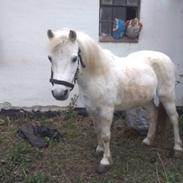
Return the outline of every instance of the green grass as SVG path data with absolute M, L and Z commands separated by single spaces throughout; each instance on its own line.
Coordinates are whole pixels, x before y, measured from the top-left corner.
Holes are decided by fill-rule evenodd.
M 172 171 L 174 172 L 169 172 L 168 175 L 166 182 L 167 183 L 176 183 L 181 182 L 180 175 L 179 173 Z
M 3 166 L 0 167 L 0 178 L 1 182 L 14 182 L 23 180 L 27 175 L 27 174 L 29 171 L 29 164 L 31 163 L 32 157 L 32 153 L 31 148 L 29 144 L 21 143 L 17 144 L 16 144 L 11 147 L 10 148 L 6 155 Z
M 72 121 L 71 122 L 76 119 L 77 115 L 77 114 L 74 110 L 70 109 L 71 110 L 66 111 L 64 115 L 64 119 L 68 121 Z
M 8 156 L 8 160 L 12 162 L 12 163 L 16 165 L 25 164 L 31 161 L 31 152 L 32 152 L 31 148 L 29 144 L 21 143 L 19 143 L 12 147 Z
M 96 142 L 96 135 L 94 132 L 94 128 L 90 119 L 79 116 L 72 109 L 55 117 L 47 118 L 43 116 L 30 119 L 26 117 L 14 120 L 10 118 L 0 126 L 0 146 L 0 183 L 12 183 L 16 182 L 25 183 L 103 183 L 158 183 L 158 175 L 161 183 L 183 183 L 183 156 L 168 158 L 167 155 L 173 143 L 173 137 L 168 137 L 165 149 L 161 144 L 156 144 L 150 148 L 142 145 L 142 141 L 143 137 L 134 137 L 129 138 L 123 133 L 123 129 L 118 129 L 113 126 L 112 132 L 111 149 L 114 163 L 110 171 L 103 175 L 98 175 L 95 170 L 100 160 L 94 155 Z M 59 141 L 47 138 L 45 139 L 48 143 L 48 147 L 43 149 L 39 149 L 31 146 L 25 141 L 16 138 L 16 131 L 22 124 L 30 120 L 34 121 L 38 121 L 44 124 L 55 127 L 64 134 L 64 138 Z M 180 127 L 183 132 L 183 116 L 180 116 Z M 153 157 L 155 161 L 151 161 Z
M 39 172 L 35 173 L 37 174 L 26 176 L 28 177 L 25 177 L 24 183 L 49 183 L 49 179 L 47 175 L 43 173 Z
M 87 182 L 88 183 L 118 183 L 116 181 L 112 180 L 99 180 L 101 181 L 97 180 L 95 180 Z M 77 179 L 75 183 L 86 183 L 86 182 L 86 181 L 78 180 Z

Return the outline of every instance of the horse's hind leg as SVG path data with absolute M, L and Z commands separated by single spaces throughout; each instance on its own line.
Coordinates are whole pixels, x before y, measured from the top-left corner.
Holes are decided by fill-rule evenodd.
M 158 109 L 157 108 L 154 104 L 154 102 L 152 102 L 146 106 L 146 109 L 148 113 L 149 121 L 149 127 L 148 132 L 146 137 L 143 141 L 143 144 L 147 145 L 151 145 L 153 140 L 155 136 L 157 124 L 158 113 Z
M 175 102 L 174 102 L 175 100 L 170 97 L 161 97 L 160 100 L 162 103 L 165 109 L 170 121 L 172 124 L 173 125 L 174 137 L 175 144 L 174 145 L 174 150 L 178 151 L 182 151 L 182 143 L 180 137 L 179 131 L 178 116 L 176 109 Z

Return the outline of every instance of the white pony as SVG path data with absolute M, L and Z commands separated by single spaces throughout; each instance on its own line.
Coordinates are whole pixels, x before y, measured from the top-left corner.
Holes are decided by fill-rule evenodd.
M 47 34 L 49 39 L 50 53 L 48 57 L 51 62 L 52 75 L 50 81 L 52 84 L 52 95 L 58 100 L 66 100 L 75 84 L 76 79 L 79 87 L 80 94 L 83 98 L 88 111 L 94 119 L 97 131 L 98 144 L 96 150 L 99 153 L 103 153 L 98 170 L 101 173 L 106 172 L 112 161 L 110 149 L 111 127 L 114 110 L 127 110 L 127 109 L 139 106 L 145 106 L 149 112 L 150 116 L 150 124 L 147 136 L 143 141 L 143 144 L 150 145 L 155 135 L 157 116 L 157 108 L 154 101 L 158 99 L 164 108 L 173 126 L 175 143 L 174 146 L 174 150 L 178 151 L 182 151 L 182 144 L 179 133 L 178 117 L 175 104 L 175 67 L 169 57 L 162 53 L 153 51 L 141 51 L 133 53 L 123 58 L 117 57 L 110 52 L 102 48 L 91 38 L 87 35 L 83 33 L 70 30 L 54 31 L 48 30 Z

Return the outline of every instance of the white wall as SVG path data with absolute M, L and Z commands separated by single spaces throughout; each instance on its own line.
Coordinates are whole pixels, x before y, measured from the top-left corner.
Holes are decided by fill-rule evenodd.
M 50 65 L 47 59 L 47 42 L 46 31 L 50 28 L 54 30 L 64 27 L 68 27 L 86 32 L 96 40 L 98 40 L 99 0 L 79 0 L 75 1 L 71 0 L 56 0 L 52 1 L 46 0 L 1 0 L 0 13 L 0 21 L 1 25 L 0 32 L 0 103 L 9 102 L 11 105 L 20 107 L 25 106 L 29 107 L 37 105 L 45 106 L 52 105 L 65 106 L 69 102 L 59 102 L 53 99 L 50 92 L 51 86 L 48 81 L 50 76 Z M 101 43 L 102 46 L 111 50 L 116 54 L 120 56 L 124 56 L 133 51 L 144 49 L 149 49 L 162 51 L 168 54 L 178 66 L 178 73 L 183 73 L 183 28 L 182 24 L 183 16 L 183 1 L 177 0 L 161 0 L 157 1 L 151 0 L 142 0 L 141 7 L 141 17 L 144 27 L 140 37 L 139 43 Z M 183 105 L 183 85 L 176 86 L 177 101 L 177 105 Z

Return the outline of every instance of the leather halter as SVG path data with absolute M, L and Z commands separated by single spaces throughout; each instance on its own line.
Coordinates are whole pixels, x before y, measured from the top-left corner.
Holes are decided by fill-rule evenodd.
M 52 85 L 57 84 L 66 86 L 71 88 L 70 91 L 72 91 L 78 78 L 79 70 L 79 62 L 84 69 L 86 67 L 84 63 L 83 62 L 81 55 L 81 52 L 79 48 L 78 55 L 78 64 L 73 80 L 72 84 L 71 82 L 69 82 L 61 80 L 54 79 L 53 76 L 53 72 L 51 69 L 51 76 L 50 81 Z

